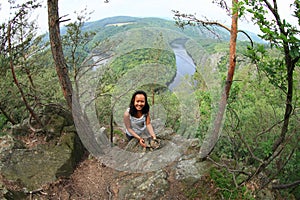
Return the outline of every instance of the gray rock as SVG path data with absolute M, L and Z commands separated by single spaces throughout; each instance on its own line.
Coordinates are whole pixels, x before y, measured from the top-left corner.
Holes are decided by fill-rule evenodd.
M 167 176 L 166 172 L 160 170 L 156 172 L 151 174 L 145 174 L 129 180 L 123 180 L 121 183 L 121 187 L 118 195 L 120 200 L 121 199 L 133 199 L 131 200 L 140 199 L 154 200 L 158 199 L 163 196 L 163 195 L 169 187 L 168 181 L 167 180 Z
M 60 177 L 67 177 L 71 175 L 76 165 L 79 161 L 83 155 L 84 149 L 78 137 L 75 133 L 69 133 L 62 136 L 60 141 L 57 145 L 45 146 L 39 146 L 33 149 L 13 149 L 1 159 L 1 166 L 2 164 L 1 172 L 5 179 L 16 183 L 21 186 L 24 190 L 29 191 L 35 190 L 39 188 L 43 185 L 52 182 L 56 180 Z
M 179 160 L 177 164 L 173 168 L 175 172 L 175 179 L 185 181 L 183 182 L 188 183 L 191 185 L 198 181 L 199 180 L 203 174 L 207 173 L 210 168 L 210 164 L 207 162 L 199 162 L 197 158 L 192 156 L 184 156 L 183 158 Z

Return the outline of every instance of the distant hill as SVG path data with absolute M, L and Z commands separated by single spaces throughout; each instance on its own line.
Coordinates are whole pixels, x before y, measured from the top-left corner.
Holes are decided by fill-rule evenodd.
M 215 34 L 205 28 L 200 26 L 196 27 L 191 26 L 187 26 L 183 29 L 181 29 L 175 25 L 175 20 L 168 20 L 160 18 L 156 18 L 152 17 L 142 18 L 126 16 L 117 16 L 113 17 L 107 18 L 92 22 L 87 22 L 84 27 L 84 31 L 93 31 L 97 33 L 96 40 L 102 40 L 115 34 L 128 30 L 135 28 L 139 28 L 148 27 L 146 28 L 155 27 L 160 28 L 167 29 L 179 32 L 198 41 L 203 40 L 212 40 L 225 41 L 229 41 L 230 36 L 229 32 L 223 29 L 216 27 L 214 28 Z M 266 43 L 261 39 L 254 33 L 247 31 L 247 34 L 252 38 L 253 42 L 258 43 Z M 243 34 L 238 34 L 238 40 L 243 41 L 248 41 L 248 38 Z

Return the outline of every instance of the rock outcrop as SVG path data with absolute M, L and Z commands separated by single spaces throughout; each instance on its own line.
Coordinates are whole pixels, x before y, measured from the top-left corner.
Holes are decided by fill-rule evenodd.
M 207 161 L 201 161 L 198 157 L 199 150 L 200 148 L 199 139 L 187 139 L 175 133 L 172 129 L 159 127 L 154 122 L 153 125 L 158 138 L 160 141 L 160 147 L 151 151 L 147 150 L 145 153 L 144 148 L 139 145 L 137 140 L 134 139 L 130 141 L 125 148 L 128 151 L 136 153 L 141 153 L 142 157 L 146 157 L 149 154 L 157 153 L 155 151 L 160 151 L 162 155 L 172 157 L 173 152 L 170 149 L 170 143 L 178 147 L 180 155 L 177 159 L 164 166 L 162 164 L 160 169 L 152 171 L 151 170 L 140 173 L 133 173 L 127 176 L 121 178 L 117 178 L 114 186 L 112 186 L 113 196 L 117 199 L 148 199 L 150 200 L 163 199 L 168 190 L 172 187 L 174 183 L 178 184 L 182 184 L 189 188 L 201 180 L 204 175 L 208 173 L 211 167 L 211 163 Z M 161 162 L 158 158 L 157 163 Z
M 58 112 L 56 112 L 47 117 L 46 122 L 47 133 L 37 133 L 43 136 L 44 140 L 48 140 L 40 143 L 29 148 L 21 141 L 17 139 L 17 136 L 25 136 L 30 137 L 28 132 L 30 128 L 25 125 L 26 124 L 15 126 L 10 133 L 0 138 L 1 144 L 0 153 L 0 168 L 1 172 L 0 187 L 4 197 L 8 199 L 20 199 L 33 191 L 39 190 L 41 188 L 45 185 L 55 181 L 61 177 L 69 177 L 73 172 L 78 162 L 82 159 L 85 149 L 80 140 L 77 134 L 74 126 L 67 117 Z
M 197 157 L 200 145 L 198 139 L 188 139 L 176 134 L 172 129 L 164 128 L 158 121 L 153 123 L 157 136 L 160 141 L 160 147 L 151 151 L 146 151 L 138 144 L 136 140 L 131 140 L 123 150 L 133 153 L 132 155 L 140 159 L 139 166 L 144 167 L 144 170 L 127 170 L 127 176 L 121 176 L 115 177 L 114 185 L 111 185 L 112 197 L 119 199 L 163 199 L 164 196 L 174 184 L 182 183 L 191 188 L 210 168 L 211 164 L 205 161 L 200 161 Z M 1 170 L 3 185 L 13 185 L 14 189 L 10 188 L 3 191 L 7 199 L 24 199 L 30 192 L 40 190 L 44 185 L 55 182 L 60 177 L 67 177 L 71 175 L 77 162 L 82 158 L 83 147 L 77 135 L 72 127 L 61 129 L 55 125 L 55 130 L 62 130 L 63 133 L 58 141 L 54 143 L 49 143 L 30 149 L 23 148 L 22 145 L 15 146 L 16 142 L 7 138 L 5 139 L 6 143 L 1 159 Z M 124 159 L 123 154 L 117 154 L 115 159 L 123 160 L 123 166 L 117 165 L 121 169 L 132 169 L 134 163 L 131 163 L 130 159 Z M 107 135 L 105 129 L 101 129 L 101 134 Z M 111 150 L 116 149 L 113 146 Z M 118 150 L 116 153 L 122 152 Z M 95 136 L 97 141 L 97 134 Z

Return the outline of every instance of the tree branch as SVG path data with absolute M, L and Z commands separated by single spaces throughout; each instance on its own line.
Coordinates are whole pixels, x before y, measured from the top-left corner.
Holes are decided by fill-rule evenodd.
M 285 184 L 275 185 L 272 186 L 272 189 L 277 189 L 277 190 L 281 189 L 285 189 L 293 187 L 298 187 L 296 186 L 300 185 L 300 180 L 298 180 L 292 183 Z
M 195 15 L 189 14 L 185 14 L 178 12 L 180 11 L 173 10 L 172 11 L 177 19 L 177 25 L 181 28 L 182 28 L 187 25 L 195 26 L 195 24 L 200 25 L 201 25 L 211 32 L 216 35 L 209 27 L 210 26 L 218 26 L 230 32 L 231 30 L 231 28 L 223 24 L 216 21 L 208 21 L 201 20 L 195 17 Z M 246 37 L 250 40 L 251 46 L 252 48 L 253 46 L 253 42 L 251 38 L 246 32 L 242 30 L 238 30 L 237 32 L 240 32 L 246 35 Z M 184 20 L 180 19 L 182 18 L 186 20 Z

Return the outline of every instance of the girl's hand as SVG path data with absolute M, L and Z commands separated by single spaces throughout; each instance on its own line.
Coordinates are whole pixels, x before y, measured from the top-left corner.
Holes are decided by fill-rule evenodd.
M 142 147 L 146 147 L 146 146 L 145 142 L 143 138 L 139 138 L 139 143 Z

